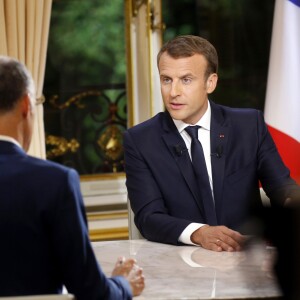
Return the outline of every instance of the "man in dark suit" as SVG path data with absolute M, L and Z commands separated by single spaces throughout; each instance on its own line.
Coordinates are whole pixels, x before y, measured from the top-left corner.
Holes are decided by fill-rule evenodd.
M 299 188 L 291 178 L 277 151 L 276 147 L 268 131 L 261 112 L 253 109 L 235 109 L 215 104 L 207 98 L 215 89 L 217 84 L 218 57 L 215 48 L 205 39 L 195 36 L 179 36 L 165 44 L 159 52 L 157 60 L 160 77 L 162 97 L 167 111 L 158 114 L 149 120 L 129 129 L 124 136 L 126 182 L 131 206 L 135 215 L 135 222 L 142 235 L 149 240 L 177 245 L 182 244 L 195 244 L 214 251 L 233 251 L 240 250 L 245 240 L 245 233 L 250 233 L 244 229 L 249 211 L 260 208 L 261 204 L 259 181 L 273 204 L 282 205 L 294 190 Z
M 74 294 L 77 300 L 102 299 L 130 299 L 134 296 L 140 294 L 144 288 L 144 280 L 142 272 L 133 259 L 119 259 L 112 273 L 113 277 L 107 279 L 97 262 L 89 238 L 82 196 L 80 190 L 79 179 L 76 171 L 48 161 L 39 159 L 29 156 L 24 152 L 28 150 L 32 134 L 35 106 L 34 88 L 33 81 L 25 66 L 11 58 L 0 56 L 0 212 L 0 236 L 1 240 L 0 255 L 0 296 L 47 294 L 61 293 L 63 285 L 67 288 L 68 292 Z

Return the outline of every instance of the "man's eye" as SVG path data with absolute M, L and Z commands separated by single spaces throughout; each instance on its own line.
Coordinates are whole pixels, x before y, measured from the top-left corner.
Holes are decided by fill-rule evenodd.
M 171 82 L 171 79 L 169 78 L 162 78 L 162 82 L 165 84 L 167 84 Z
M 188 84 L 191 83 L 192 79 L 190 78 L 183 78 L 182 81 L 184 84 Z

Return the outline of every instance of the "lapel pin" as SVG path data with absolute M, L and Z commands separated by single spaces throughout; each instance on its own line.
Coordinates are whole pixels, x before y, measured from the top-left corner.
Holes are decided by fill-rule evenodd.
M 220 138 L 224 138 L 226 136 L 224 134 L 220 134 L 219 136 Z

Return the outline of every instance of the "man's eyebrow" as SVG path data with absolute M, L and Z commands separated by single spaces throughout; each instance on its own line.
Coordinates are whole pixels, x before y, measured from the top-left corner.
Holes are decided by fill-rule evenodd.
M 178 78 L 192 77 L 196 77 L 190 72 L 187 72 L 189 73 L 184 74 Z
M 195 76 L 192 74 L 194 73 L 188 72 L 179 77 L 181 78 L 189 76 L 193 76 L 191 77 Z
M 172 78 L 170 76 L 162 73 L 161 72 L 160 77 L 165 77 Z
M 195 77 L 191 72 L 187 72 L 189 73 L 186 73 L 180 76 L 179 78 L 183 78 L 191 76 L 189 77 Z M 166 74 L 162 73 L 161 72 L 160 77 L 166 77 L 170 78 L 172 77 Z

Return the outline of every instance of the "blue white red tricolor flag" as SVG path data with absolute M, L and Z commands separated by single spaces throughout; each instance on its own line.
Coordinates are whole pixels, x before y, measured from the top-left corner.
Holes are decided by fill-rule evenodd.
M 291 172 L 291 176 L 300 184 L 300 0 L 276 0 L 274 14 L 272 37 L 267 88 L 265 107 L 264 113 L 266 122 L 283 160 Z

